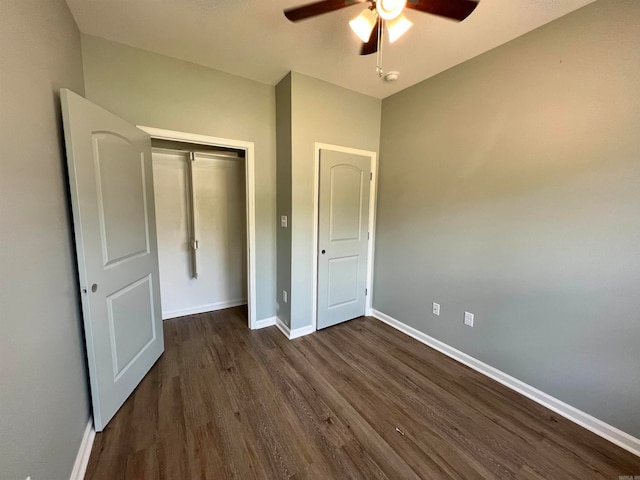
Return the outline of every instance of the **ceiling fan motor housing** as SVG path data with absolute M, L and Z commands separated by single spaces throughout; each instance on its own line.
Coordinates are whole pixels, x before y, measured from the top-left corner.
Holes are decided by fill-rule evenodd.
M 392 20 L 398 17 L 402 12 L 406 5 L 406 0 L 377 0 L 376 5 L 376 9 L 380 17 L 385 20 Z

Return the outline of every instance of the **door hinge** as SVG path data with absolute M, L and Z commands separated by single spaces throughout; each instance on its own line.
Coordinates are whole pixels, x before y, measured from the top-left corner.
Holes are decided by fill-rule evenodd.
M 196 158 L 195 157 L 195 152 L 189 152 L 189 159 L 193 162 L 195 162 Z
M 373 174 L 374 173 L 370 172 L 370 180 L 374 179 L 373 178 Z
M 368 232 L 368 240 L 370 240 L 370 232 Z
M 368 294 L 368 289 L 365 289 L 365 296 L 369 295 Z

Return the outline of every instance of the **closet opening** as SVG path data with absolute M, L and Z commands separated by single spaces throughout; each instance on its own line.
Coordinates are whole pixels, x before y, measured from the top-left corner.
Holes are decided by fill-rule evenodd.
M 247 178 L 247 149 L 222 145 L 204 144 L 156 137 L 152 135 L 152 157 L 162 312 L 162 320 L 249 304 L 250 328 L 254 319 L 252 315 L 249 258 L 249 237 L 251 233 L 248 203 L 251 197 Z

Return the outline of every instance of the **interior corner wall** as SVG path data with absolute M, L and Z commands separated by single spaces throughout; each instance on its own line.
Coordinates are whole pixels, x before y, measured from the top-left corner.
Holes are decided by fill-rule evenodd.
M 292 262 L 290 299 L 291 309 L 291 330 L 312 325 L 313 303 L 313 245 L 314 167 L 315 143 L 319 142 L 378 152 L 380 137 L 381 100 L 346 89 L 293 71 L 291 75 L 292 147 L 292 169 L 291 256 Z
M 291 217 L 292 205 L 291 201 L 292 185 L 291 163 L 292 155 L 291 80 L 291 73 L 289 73 L 276 85 L 276 132 L 277 156 L 276 165 L 277 205 L 276 210 L 277 222 L 277 286 L 276 290 L 277 312 L 278 318 L 289 327 L 291 326 L 290 315 L 290 301 L 284 302 L 282 296 L 282 291 L 291 292 Z M 280 216 L 287 216 L 287 227 L 281 227 Z
M 374 308 L 635 436 L 640 438 L 640 294 L 640 96 L 637 89 L 640 84 L 640 2 L 633 0 L 595 2 L 491 51 L 383 100 L 374 293 Z M 464 310 L 475 313 L 475 327 L 463 326 Z M 431 315 L 431 302 L 441 303 L 441 316 Z
M 253 142 L 255 146 L 256 293 L 257 321 L 275 316 L 276 264 L 275 173 L 276 134 L 275 125 L 275 89 L 271 86 L 205 67 L 113 42 L 95 36 L 81 35 L 86 97 L 90 100 L 134 124 L 205 135 Z
M 67 200 L 66 171 L 59 94 L 59 88 L 66 87 L 83 94 L 83 80 L 80 34 L 64 0 L 48 0 L 44 2 L 0 1 L 0 10 L 0 168 L 0 310 L 2 329 L 0 343 L 0 477 L 10 479 L 69 479 L 90 417 L 86 367 L 71 219 Z

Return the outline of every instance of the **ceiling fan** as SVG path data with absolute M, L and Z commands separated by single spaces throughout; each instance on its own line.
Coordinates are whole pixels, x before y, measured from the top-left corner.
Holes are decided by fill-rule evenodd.
M 471 14 L 478 4 L 478 0 L 323 0 L 284 10 L 284 14 L 290 21 L 295 22 L 358 4 L 370 4 L 360 15 L 349 22 L 352 29 L 363 42 L 360 53 L 362 55 L 367 55 L 377 52 L 381 45 L 381 39 L 385 26 L 390 42 L 395 41 L 409 29 L 412 25 L 403 12 L 405 8 L 432 14 L 458 21 L 462 21 Z

